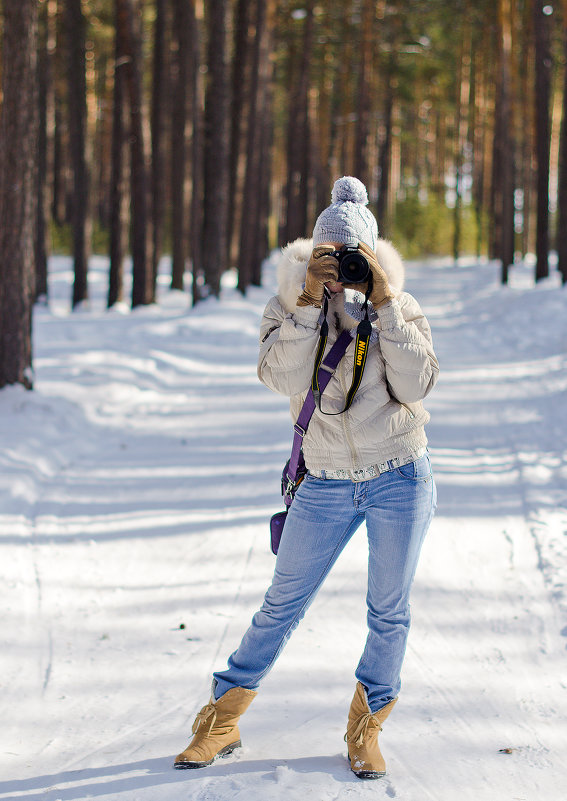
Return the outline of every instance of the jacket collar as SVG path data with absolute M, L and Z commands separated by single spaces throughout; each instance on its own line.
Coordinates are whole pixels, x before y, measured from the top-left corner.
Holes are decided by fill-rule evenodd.
M 278 289 L 278 297 L 285 311 L 291 313 L 295 312 L 297 299 L 303 290 L 307 266 L 313 248 L 312 239 L 297 239 L 286 246 L 282 250 L 276 266 Z M 389 241 L 379 238 L 376 249 L 378 261 L 388 277 L 390 285 L 397 295 L 403 290 L 405 276 L 405 269 L 400 255 Z M 346 313 L 344 306 L 345 294 L 336 296 L 331 302 L 339 316 L 344 327 L 349 328 L 353 326 L 353 318 Z M 350 289 L 345 292 L 350 294 Z

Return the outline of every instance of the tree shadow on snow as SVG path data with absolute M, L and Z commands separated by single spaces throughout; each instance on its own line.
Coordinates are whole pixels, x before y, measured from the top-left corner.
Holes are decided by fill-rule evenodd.
M 171 757 L 150 759 L 116 765 L 74 770 L 19 780 L 0 781 L 0 794 L 17 792 L 27 801 L 39 801 L 48 797 L 48 793 L 60 801 L 77 801 L 81 799 L 108 796 L 116 797 L 120 794 L 170 784 L 225 777 L 244 777 L 248 774 L 256 774 L 256 779 L 287 784 L 293 781 L 293 774 L 326 774 L 335 781 L 343 783 L 357 783 L 361 782 L 351 773 L 345 755 L 338 754 L 288 759 L 265 759 L 247 760 L 235 758 L 218 761 L 205 770 L 173 770 Z

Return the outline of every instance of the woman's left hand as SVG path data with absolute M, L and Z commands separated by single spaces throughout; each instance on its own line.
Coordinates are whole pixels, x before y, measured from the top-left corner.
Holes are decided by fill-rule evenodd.
M 390 287 L 386 274 L 377 261 L 377 257 L 373 250 L 364 243 L 359 242 L 358 249 L 364 255 L 367 260 L 372 273 L 373 283 L 373 287 L 370 296 L 370 300 L 375 310 L 392 299 L 396 296 Z M 344 287 L 356 290 L 360 292 L 365 292 L 368 286 L 366 282 L 362 284 L 344 284 Z

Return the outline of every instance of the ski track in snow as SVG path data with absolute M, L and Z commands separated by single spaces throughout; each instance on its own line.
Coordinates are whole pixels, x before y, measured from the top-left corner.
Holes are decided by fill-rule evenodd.
M 365 639 L 365 549 L 363 528 L 357 532 L 242 721 L 243 749 L 203 771 L 173 771 L 172 758 L 186 746 L 194 715 L 209 697 L 210 675 L 236 647 L 269 582 L 274 560 L 268 546 L 268 518 L 281 507 L 278 480 L 292 440 L 287 402 L 260 385 L 255 374 L 259 319 L 275 284 L 272 263 L 265 266 L 265 286 L 240 297 L 228 273 L 220 302 L 211 299 L 190 310 L 182 293 L 168 292 L 165 260 L 160 281 L 160 305 L 131 312 L 104 309 L 106 260 L 92 259 L 90 308 L 69 314 L 70 260 L 56 257 L 50 265 L 50 307 L 35 311 L 35 392 L 10 387 L 0 392 L 0 543 L 4 618 L 0 688 L 2 719 L 0 799 L 182 801 L 346 801 L 369 798 L 420 801 L 560 801 L 567 786 L 567 675 L 565 671 L 567 636 L 567 296 L 556 275 L 534 287 L 531 265 L 514 266 L 509 287 L 499 286 L 498 265 L 462 260 L 457 268 L 444 261 L 409 264 L 407 288 L 419 299 L 432 325 L 443 376 L 426 404 L 433 415 L 428 430 L 440 504 L 423 552 L 412 599 L 413 620 L 399 703 L 380 736 L 389 771 L 382 781 L 360 782 L 349 770 L 343 737 L 356 664 Z

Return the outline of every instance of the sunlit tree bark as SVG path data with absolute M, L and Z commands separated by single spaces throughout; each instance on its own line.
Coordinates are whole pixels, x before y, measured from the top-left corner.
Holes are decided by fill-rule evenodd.
M 262 159 L 265 155 L 262 145 L 262 138 L 265 125 L 267 86 L 269 78 L 269 37 L 268 18 L 271 19 L 273 4 L 272 0 L 256 0 L 255 23 L 256 32 L 251 74 L 250 103 L 247 137 L 246 170 L 243 197 L 243 207 L 246 211 L 242 218 L 238 267 L 239 274 L 238 287 L 243 293 L 254 278 L 254 268 L 259 249 L 257 243 L 258 239 L 261 235 L 260 224 L 260 205 L 264 197 L 262 178 Z
M 111 151 L 110 229 L 110 259 L 109 284 L 107 304 L 111 308 L 115 303 L 123 301 L 124 259 L 127 247 L 127 229 L 128 223 L 126 177 L 127 173 L 126 150 L 127 129 L 126 124 L 127 97 L 126 86 L 126 67 L 128 58 L 124 41 L 120 34 L 122 29 L 116 23 L 115 42 L 113 109 L 113 117 Z
M 295 58 L 292 55 L 291 72 L 292 89 L 288 111 L 287 136 L 287 171 L 285 240 L 290 241 L 307 234 L 308 185 L 310 174 L 310 132 L 308 108 L 310 79 L 310 69 L 314 35 L 314 0 L 307 3 L 302 39 Z
M 166 77 L 166 14 L 167 0 L 155 0 L 155 15 L 153 44 L 151 130 L 151 188 L 152 232 L 151 264 L 152 276 L 152 294 L 155 298 L 158 264 L 162 251 L 165 208 L 165 157 L 164 122 L 168 85 Z
M 203 260 L 206 281 L 212 294 L 219 296 L 221 277 L 227 266 L 228 206 L 227 190 L 229 183 L 228 155 L 229 141 L 229 126 L 228 122 L 230 78 L 228 68 L 227 35 L 229 16 L 229 0 L 211 0 L 206 4 L 208 32 L 207 83 L 205 102 L 204 183 Z
M 549 23 L 547 12 L 549 7 L 546 0 L 533 0 L 533 11 L 535 50 L 535 123 L 537 174 L 537 216 L 536 239 L 536 262 L 535 279 L 540 280 L 548 276 L 549 272 L 548 254 L 549 248 L 549 181 L 550 159 L 550 118 L 551 62 Z
M 562 117 L 560 137 L 560 153 L 558 199 L 558 234 L 557 238 L 558 268 L 562 276 L 562 282 L 567 284 L 567 0 L 563 0 L 563 40 L 564 64 L 562 110 Z
M 90 182 L 87 133 L 86 52 L 86 22 L 82 9 L 81 0 L 67 0 L 64 4 L 66 43 L 67 52 L 69 133 L 71 157 L 73 172 L 73 193 L 72 216 L 74 273 L 73 296 L 72 302 L 74 307 L 88 298 L 88 261 L 90 253 L 92 226 L 90 211 Z
M 508 279 L 508 271 L 514 260 L 514 150 L 511 96 L 511 64 L 512 42 L 511 36 L 512 14 L 511 0 L 499 0 L 499 79 L 497 89 L 495 115 L 495 128 L 493 166 L 495 237 L 495 249 L 494 256 L 502 262 L 501 279 L 505 284 Z
M 48 274 L 47 265 L 49 250 L 48 224 L 50 207 L 48 191 L 53 179 L 52 168 L 53 161 L 52 152 L 54 121 L 53 56 L 55 48 L 54 19 L 57 4 L 52 0 L 43 0 L 39 7 L 39 42 L 37 64 L 37 79 L 39 119 L 36 183 L 37 214 L 35 238 L 36 298 L 46 298 L 48 293 Z
M 238 0 L 235 12 L 232 62 L 229 164 L 228 221 L 228 259 L 230 263 L 234 251 L 239 249 L 239 225 L 243 205 L 241 201 L 246 158 L 243 143 L 248 123 L 247 119 L 250 103 L 250 66 L 252 51 L 250 29 L 252 0 Z
M 3 0 L 2 82 L 2 103 L 0 117 L 0 388 L 8 384 L 21 384 L 30 390 L 32 386 L 32 354 L 31 331 L 32 307 L 35 295 L 34 233 L 36 223 L 35 162 L 38 140 L 38 121 L 36 91 L 37 13 L 38 9 L 36 0 Z
M 152 274 L 150 259 L 151 226 L 150 222 L 146 147 L 143 116 L 144 106 L 142 90 L 142 59 L 141 55 L 140 8 L 136 0 L 117 0 L 117 24 L 120 37 L 124 44 L 126 83 L 128 92 L 130 117 L 131 189 L 131 219 L 132 283 L 132 307 L 152 302 Z

